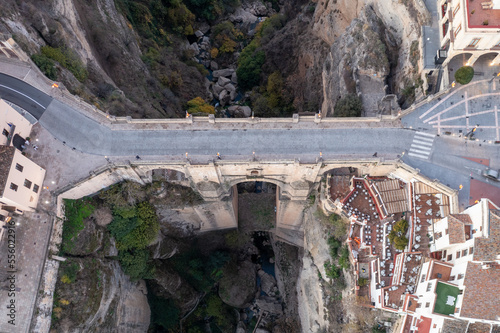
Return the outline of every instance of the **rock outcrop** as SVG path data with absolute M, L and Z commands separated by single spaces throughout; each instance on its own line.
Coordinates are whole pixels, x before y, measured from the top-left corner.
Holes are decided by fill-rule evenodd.
M 219 296 L 225 303 L 234 307 L 241 308 L 247 307 L 250 301 L 254 298 L 256 289 L 255 269 L 255 265 L 246 260 L 245 261 L 238 263 L 238 269 L 230 269 L 226 270 L 224 276 L 219 283 Z

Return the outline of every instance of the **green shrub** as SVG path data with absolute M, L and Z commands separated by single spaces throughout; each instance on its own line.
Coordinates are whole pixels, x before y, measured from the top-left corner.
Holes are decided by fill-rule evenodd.
M 357 95 L 353 94 L 348 94 L 337 102 L 334 109 L 334 117 L 360 117 L 362 110 L 362 101 Z
M 61 263 L 60 267 L 60 271 L 59 275 L 61 276 L 61 281 L 68 284 L 73 283 L 76 279 L 77 274 L 80 268 L 79 264 L 68 260 L 66 261 Z
M 328 261 L 324 263 L 325 273 L 326 271 L 326 277 L 328 277 L 330 279 L 334 280 L 339 278 L 341 274 L 341 271 L 339 267 L 338 267 L 333 263 L 329 261 Z
M 81 82 L 85 81 L 88 75 L 87 70 L 84 65 L 78 57 L 76 53 L 65 47 L 54 48 L 49 46 L 43 46 L 41 49 L 41 53 L 46 57 L 58 62 L 61 66 L 65 68 L 73 74 L 77 80 Z
M 214 114 L 215 112 L 215 108 L 200 97 L 197 97 L 187 102 L 187 108 L 188 106 L 187 112 L 192 114 L 199 113 L 210 114 Z
M 388 236 L 389 240 L 393 243 L 396 248 L 403 251 L 408 244 L 408 240 L 405 236 L 408 228 L 408 223 L 406 220 L 402 219 L 394 224 L 393 228 L 391 231 Z
M 460 68 L 455 72 L 455 79 L 458 83 L 462 84 L 466 84 L 470 82 L 472 79 L 474 75 L 474 71 L 473 67 L 469 66 L 464 66 Z
M 95 208 L 90 202 L 90 200 L 86 199 L 73 200 L 69 199 L 64 199 L 65 211 L 65 218 L 63 226 L 62 241 L 61 249 L 62 253 L 70 253 L 74 245 L 74 240 L 78 235 L 80 231 L 84 229 L 84 219 L 88 218 L 93 212 Z
M 359 278 L 358 281 L 358 286 L 362 287 L 367 285 L 368 284 L 368 280 L 365 278 Z
M 120 265 L 124 272 L 126 274 L 134 281 L 141 279 L 152 279 L 154 276 L 154 269 L 149 260 L 150 258 L 149 251 L 146 249 L 132 249 L 134 250 L 119 251 L 118 258 Z
M 259 49 L 259 45 L 257 39 L 255 39 L 243 49 L 238 60 L 238 66 L 237 71 L 238 83 L 241 89 L 246 90 L 250 89 L 255 86 L 259 84 L 260 80 L 261 68 L 265 61 L 265 52 Z
M 131 217 L 125 218 L 121 215 L 116 215 L 116 211 L 112 222 L 108 225 L 108 229 L 116 240 L 117 242 L 117 247 L 119 250 L 142 249 L 146 248 L 156 237 L 159 231 L 159 224 L 155 208 L 147 202 L 140 202 L 135 209 L 135 215 L 128 211 L 126 215 Z
M 55 63 L 50 59 L 44 55 L 42 54 L 35 54 L 30 57 L 33 61 L 39 68 L 44 74 L 48 78 L 52 80 L 56 80 L 57 78 L 57 70 L 55 67 Z

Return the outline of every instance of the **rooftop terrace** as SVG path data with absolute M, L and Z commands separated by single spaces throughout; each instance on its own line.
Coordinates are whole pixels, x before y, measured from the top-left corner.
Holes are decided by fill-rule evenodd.
M 467 7 L 467 23 L 469 28 L 473 28 L 494 29 L 500 28 L 500 9 L 493 9 L 493 1 L 468 0 L 466 1 Z M 487 21 L 487 25 L 483 24 Z

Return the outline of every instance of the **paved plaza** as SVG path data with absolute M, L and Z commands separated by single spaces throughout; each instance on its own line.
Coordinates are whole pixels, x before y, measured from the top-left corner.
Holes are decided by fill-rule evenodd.
M 492 143 L 495 141 L 500 141 L 500 123 L 499 119 L 500 105 L 500 79 L 496 77 L 491 79 L 476 81 L 464 86 L 460 85 L 452 89 L 450 93 L 434 100 L 419 107 L 413 112 L 402 119 L 403 125 L 408 128 L 412 128 L 430 133 L 463 137 L 476 127 L 478 128 L 474 133 L 474 137 L 487 143 Z

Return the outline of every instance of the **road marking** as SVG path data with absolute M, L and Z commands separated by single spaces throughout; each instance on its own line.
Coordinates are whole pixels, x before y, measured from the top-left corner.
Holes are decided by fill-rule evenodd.
M 416 132 L 413 138 L 412 144 L 411 144 L 408 155 L 414 157 L 425 159 L 429 159 L 432 150 L 432 146 L 435 138 L 435 135 L 427 133 L 420 132 Z
M 435 135 L 433 134 L 431 134 L 423 132 L 416 132 L 415 136 L 417 135 L 431 137 L 433 140 L 435 137 Z
M 467 92 L 466 90 L 464 94 L 465 96 L 465 107 L 466 123 L 466 130 L 468 133 L 469 129 L 469 112 L 468 105 Z
M 440 115 L 449 111 L 458 106 L 459 106 L 465 102 L 465 100 L 461 100 L 463 101 L 458 102 L 443 110 L 435 114 L 424 120 L 423 121 L 424 123 L 428 123 L 429 122 L 433 119 L 438 117 Z M 481 98 L 492 96 L 499 96 L 500 94 L 500 93 L 488 93 L 486 94 L 478 95 L 468 98 L 468 101 L 476 99 Z
M 433 141 L 428 142 L 426 141 L 422 141 L 415 139 L 414 138 L 413 143 L 415 143 L 423 145 L 428 145 L 432 146 L 433 142 Z
M 417 157 L 423 159 L 428 159 L 428 156 L 426 155 L 414 154 L 416 153 L 409 152 L 408 155 L 413 157 Z
M 498 141 L 500 140 L 499 125 L 498 116 L 498 112 L 497 105 L 495 105 L 494 108 L 495 113 L 496 131 L 496 140 Z
M 440 119 L 440 122 L 445 122 L 459 119 L 468 117 L 466 115 L 462 115 L 460 116 L 450 117 L 448 118 Z M 491 113 L 495 112 L 495 110 L 484 110 L 486 111 L 482 111 L 467 115 L 470 117 L 471 116 L 476 116 Z M 430 121 L 429 124 L 438 124 L 439 121 L 437 120 L 433 120 L 435 121 Z
M 37 104 L 45 110 L 46 108 L 41 104 L 32 98 L 25 94 L 14 89 L 7 86 L 3 85 L 0 84 L 0 87 L 2 87 L 13 91 L 31 100 Z

